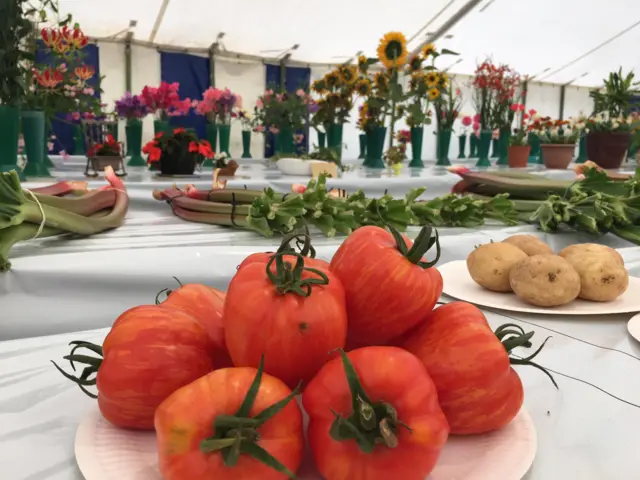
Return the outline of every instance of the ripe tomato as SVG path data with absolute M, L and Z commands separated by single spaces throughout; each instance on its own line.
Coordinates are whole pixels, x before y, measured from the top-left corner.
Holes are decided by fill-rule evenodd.
M 433 266 L 439 258 L 440 249 L 436 231 L 435 241 L 431 236 L 431 227 L 425 227 L 420 233 L 415 243 L 405 239 L 395 230 L 388 231 L 374 226 L 367 226 L 355 230 L 338 249 L 331 262 L 331 269 L 342 282 L 345 289 L 349 322 L 348 341 L 356 345 L 383 344 L 403 334 L 419 323 L 433 308 L 442 292 L 443 280 L 437 269 Z M 437 248 L 436 259 L 432 262 L 422 261 L 423 256 L 434 242 Z
M 507 325 L 496 331 L 516 335 L 503 344 L 490 327 L 481 310 L 467 302 L 452 302 L 435 309 L 401 346 L 416 355 L 425 365 L 437 388 L 439 401 L 450 425 L 452 434 L 479 434 L 499 429 L 510 423 L 519 411 L 523 403 L 523 387 L 519 376 L 509 364 L 533 364 L 529 361 L 537 352 L 526 361 L 510 359 L 509 351 L 517 346 L 530 346 L 529 340 L 533 334 L 525 334 L 519 326 Z
M 265 371 L 279 378 L 293 389 L 300 381 L 308 382 L 328 359 L 329 352 L 344 347 L 347 327 L 344 291 L 340 281 L 330 272 L 305 267 L 303 257 L 297 254 L 295 266 L 287 260 L 290 256 L 280 253 L 274 255 L 268 264 L 258 263 L 249 264 L 239 270 L 231 281 L 227 293 L 224 311 L 225 341 L 235 366 L 258 366 L 261 356 L 265 355 Z
M 295 241 L 297 246 L 300 250 L 300 255 L 304 256 L 305 266 L 309 267 L 326 269 L 329 267 L 329 263 L 323 260 L 315 258 L 315 249 L 311 246 L 309 234 L 296 234 L 298 233 L 285 236 L 277 252 L 260 252 L 251 254 L 243 260 L 243 262 L 238 266 L 238 270 L 251 263 L 260 263 L 267 264 L 272 256 L 276 253 L 284 252 L 285 253 L 296 253 L 291 244 Z M 286 259 L 295 263 L 296 259 L 295 256 L 287 256 Z
M 224 339 L 223 314 L 225 294 L 209 286 L 198 284 L 185 284 L 176 290 L 170 291 L 166 300 L 159 305 L 163 307 L 168 307 L 180 309 L 192 315 L 208 333 L 214 345 L 214 363 L 219 368 L 225 368 L 233 365 L 227 351 Z
M 153 421 L 155 411 L 159 404 L 177 389 L 211 372 L 215 365 L 212 360 L 214 350 L 212 342 L 203 327 L 188 313 L 175 309 L 150 305 L 131 308 L 118 317 L 101 347 L 87 342 L 73 342 L 73 352 L 64 359 L 88 365 L 78 379 L 55 367 L 68 378 L 76 382 L 86 393 L 95 398 L 84 387 L 96 385 L 98 390 L 98 405 L 104 417 L 118 427 L 147 430 L 154 428 Z M 74 354 L 78 348 L 85 348 L 102 355 L 103 359 Z M 97 374 L 95 379 L 88 378 L 93 374 Z
M 321 475 L 328 480 L 387 480 L 391 478 L 406 480 L 424 480 L 432 470 L 448 437 L 449 429 L 446 419 L 439 405 L 435 387 L 422 363 L 412 354 L 396 347 L 364 347 L 329 361 L 308 385 L 303 395 L 304 407 L 309 416 L 308 440 Z
M 304 448 L 302 414 L 295 400 L 291 401 L 295 394 L 280 380 L 253 368 L 229 368 L 215 371 L 172 394 L 156 411 L 155 423 L 160 471 L 165 480 L 249 480 L 253 479 L 277 480 L 293 476 L 300 464 Z M 279 471 L 261 462 L 256 455 L 265 453 L 280 464 Z M 277 403 L 279 407 L 272 412 L 264 411 Z

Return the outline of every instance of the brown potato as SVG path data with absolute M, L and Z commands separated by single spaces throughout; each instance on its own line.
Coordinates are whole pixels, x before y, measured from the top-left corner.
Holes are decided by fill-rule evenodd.
M 584 243 L 582 244 L 576 244 L 568 246 L 559 252 L 558 255 L 566 259 L 571 256 L 582 253 L 608 253 L 614 256 L 620 265 L 624 266 L 624 260 L 618 251 L 610 247 L 604 245 L 591 243 Z
M 563 258 L 555 255 L 544 254 L 531 256 L 519 262 L 512 268 L 509 276 L 510 284 L 516 295 L 524 301 L 535 306 L 552 307 L 563 305 L 572 301 L 579 295 L 581 286 L 580 277 L 571 264 Z
M 586 300 L 601 302 L 606 302 L 614 300 L 624 293 L 627 290 L 629 282 L 629 276 L 625 267 L 619 263 L 619 259 L 607 252 L 600 252 L 598 253 L 588 252 L 572 254 L 567 259 L 573 266 L 580 276 L 581 286 L 579 297 Z
M 467 258 L 467 267 L 470 274 L 474 281 L 486 289 L 498 292 L 508 292 L 512 291 L 509 283 L 509 272 L 514 264 L 528 256 L 523 251 L 513 245 L 506 243 L 490 243 L 477 247 Z
M 547 244 L 538 238 L 532 235 L 514 235 L 507 238 L 502 242 L 511 244 L 519 248 L 530 256 L 540 254 L 554 254 L 552 248 Z

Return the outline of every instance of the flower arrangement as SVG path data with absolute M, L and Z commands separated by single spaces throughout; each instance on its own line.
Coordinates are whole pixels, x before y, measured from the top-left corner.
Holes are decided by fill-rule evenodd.
M 525 106 L 522 104 L 512 104 L 511 109 L 516 113 L 522 113 L 522 118 L 519 124 L 519 127 L 513 131 L 509 138 L 509 145 L 514 146 L 525 146 L 529 145 L 528 133 L 536 128 L 531 127 L 538 119 L 536 111 L 532 109 L 525 113 Z
M 162 120 L 169 116 L 183 116 L 188 114 L 192 106 L 192 102 L 189 98 L 181 100 L 178 93 L 180 84 L 176 82 L 170 84 L 162 81 L 159 87 L 155 87 L 145 86 L 140 96 L 142 102 L 147 108 L 150 113 L 155 115 L 157 119 Z
M 242 129 L 244 131 L 251 131 L 253 123 L 253 117 L 250 113 L 243 109 L 239 109 L 237 113 L 237 118 L 240 120 Z
M 257 100 L 254 110 L 254 119 L 256 126 L 255 131 L 263 132 L 267 129 L 274 134 L 278 134 L 282 128 L 287 128 L 293 130 L 299 129 L 303 127 L 307 116 L 310 110 L 315 103 L 312 97 L 302 89 L 298 89 L 295 93 L 290 94 L 286 92 L 277 93 L 271 88 L 265 91 Z
M 225 124 L 230 124 L 232 118 L 236 118 L 238 109 L 242 108 L 242 100 L 241 96 L 234 93 L 227 88 L 221 90 L 210 86 L 203 94 L 203 100 L 199 101 L 194 101 L 193 105 L 197 113 L 201 115 L 209 115 L 212 123 Z
M 123 118 L 129 120 L 140 119 L 145 117 L 149 112 L 148 106 L 144 103 L 139 95 L 133 95 L 127 91 L 123 97 L 115 102 L 115 112 L 119 118 Z
M 325 126 L 331 124 L 343 124 L 348 122 L 353 105 L 354 97 L 356 93 L 356 86 L 358 86 L 361 92 L 366 91 L 369 79 L 361 76 L 358 68 L 354 65 L 343 64 L 324 75 L 322 79 L 314 81 L 311 88 L 320 97 L 316 100 L 317 108 L 314 114 L 313 124 L 319 126 Z
M 467 135 L 469 132 L 469 127 L 473 125 L 473 120 L 471 116 L 467 115 L 464 115 L 461 120 L 461 124 L 463 128 L 461 134 L 462 135 Z
M 585 127 L 585 122 L 577 122 L 571 119 L 567 120 L 553 120 L 549 117 L 540 117 L 533 120 L 526 129 L 529 131 L 533 131 L 539 136 L 541 144 L 553 144 L 557 145 L 562 144 L 568 145 L 576 143 L 582 131 Z
M 160 132 L 150 141 L 143 147 L 143 153 L 148 154 L 148 159 L 149 163 L 158 162 L 164 152 L 171 153 L 177 149 L 181 149 L 186 145 L 189 153 L 197 153 L 205 158 L 210 159 L 214 157 L 214 153 L 209 142 L 205 140 L 200 140 L 194 132 L 183 128 L 177 128 L 170 132 Z
M 638 129 L 638 113 L 634 112 L 630 115 L 620 115 L 616 117 L 611 117 L 608 111 L 595 114 L 589 117 L 581 116 L 579 117 L 578 122 L 584 125 L 585 131 L 586 133 L 595 132 L 632 132 Z
M 452 130 L 455 122 L 459 115 L 462 102 L 462 97 L 460 89 L 456 88 L 454 91 L 453 82 L 449 82 L 446 75 L 440 79 L 443 83 L 439 84 L 440 92 L 439 97 L 434 100 L 434 108 L 438 131 Z
M 476 68 L 475 74 L 472 85 L 474 90 L 473 99 L 477 112 L 480 116 L 481 130 L 490 130 L 510 127 L 513 120 L 513 113 L 511 106 L 516 100 L 521 79 L 517 72 L 506 65 L 495 66 L 491 61 L 487 60 Z
M 121 147 L 120 145 L 111 134 L 107 134 L 103 143 L 99 143 L 92 146 L 88 153 L 88 157 L 105 156 L 121 156 Z

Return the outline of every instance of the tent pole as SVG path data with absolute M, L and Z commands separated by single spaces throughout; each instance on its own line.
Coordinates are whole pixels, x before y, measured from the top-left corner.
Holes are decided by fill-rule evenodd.
M 126 34 L 125 45 L 125 89 L 128 93 L 132 91 L 132 54 L 131 41 L 133 36 L 133 32 L 129 32 Z
M 559 116 L 559 120 L 563 120 L 564 113 L 566 86 L 567 85 L 561 85 L 560 90 L 560 95 Z
M 215 71 L 215 57 L 218 47 L 218 42 L 212 44 L 209 50 L 209 55 L 210 75 L 209 82 L 211 87 L 216 88 Z
M 154 41 L 158 31 L 163 21 L 165 13 L 169 4 L 170 0 L 163 0 L 161 5 L 157 16 L 151 33 L 149 39 L 150 43 Z
M 280 64 L 281 69 L 280 70 L 280 84 L 279 86 L 281 91 L 285 92 L 287 91 L 286 80 L 286 66 L 287 62 L 291 55 L 292 54 L 287 54 L 281 59 Z

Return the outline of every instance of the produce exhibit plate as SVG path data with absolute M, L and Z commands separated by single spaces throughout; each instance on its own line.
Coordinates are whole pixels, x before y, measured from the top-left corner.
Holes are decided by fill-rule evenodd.
M 630 319 L 627 325 L 628 332 L 636 341 L 640 342 L 640 314 L 637 314 Z
M 447 443 L 434 470 L 427 480 L 521 480 L 533 463 L 537 446 L 537 438 L 534 425 L 528 413 L 523 408 L 512 422 L 502 430 L 479 436 L 452 436 Z M 119 429 L 106 421 L 95 406 L 81 422 L 76 433 L 75 454 L 79 468 L 86 480 L 162 480 L 158 467 L 155 433 Z M 298 472 L 299 480 L 321 480 L 320 475 L 313 470 L 312 461 L 306 461 Z
M 500 293 L 487 290 L 475 283 L 468 272 L 466 261 L 460 260 L 447 263 L 438 267 L 444 282 L 443 293 L 454 298 L 481 306 L 515 312 L 545 314 L 550 315 L 604 315 L 640 312 L 640 279 L 635 277 L 629 277 L 629 285 L 627 290 L 622 296 L 611 302 L 593 302 L 577 299 L 570 303 L 562 306 L 549 308 L 532 306 L 526 303 L 512 293 Z

